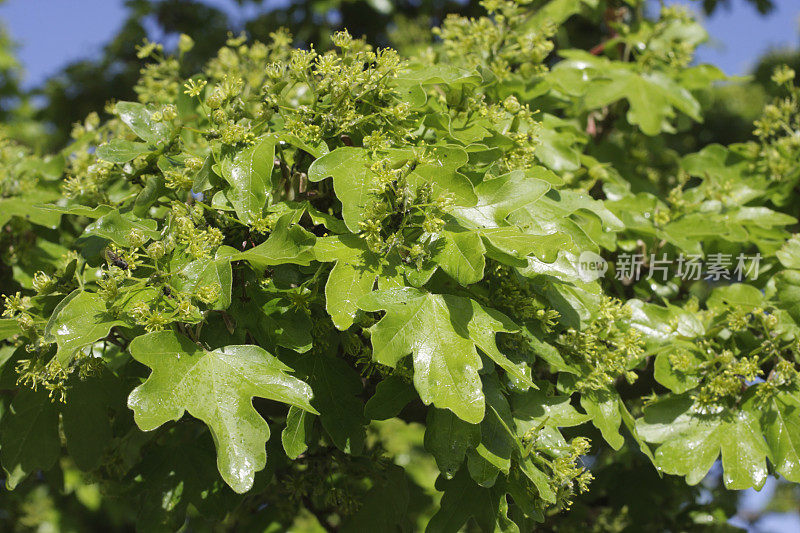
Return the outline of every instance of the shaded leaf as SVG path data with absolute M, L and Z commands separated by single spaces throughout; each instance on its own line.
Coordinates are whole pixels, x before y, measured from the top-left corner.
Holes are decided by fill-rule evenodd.
M 365 431 L 364 405 L 359 396 L 363 389 L 360 377 L 349 365 L 339 358 L 316 354 L 297 361 L 297 365 L 307 376 L 307 380 L 314 392 L 312 404 L 319 412 L 322 425 L 336 446 L 343 451 L 355 455 L 360 455 L 364 447 Z
M 397 376 L 389 376 L 383 380 L 377 385 L 375 393 L 367 402 L 365 406 L 365 416 L 371 420 L 386 420 L 397 416 L 404 407 L 410 402 L 418 396 L 413 387 Z
M 476 447 L 480 443 L 481 437 L 480 426 L 465 422 L 448 410 L 429 408 L 427 417 L 424 441 L 425 449 L 433 455 L 439 469 L 444 477 L 449 479 L 453 477 L 463 463 L 467 451 Z
M 501 391 L 496 374 L 488 374 L 483 380 L 487 406 L 487 413 L 480 425 L 481 440 L 476 448 L 469 450 L 467 463 L 469 472 L 474 481 L 485 487 L 492 487 L 500 473 L 508 474 L 511 464 L 511 457 L 514 450 L 518 448 L 510 406 Z
M 499 487 L 487 488 L 480 487 L 470 477 L 466 470 L 462 468 L 453 479 L 442 483 L 444 492 L 439 509 L 429 522 L 425 530 L 426 533 L 457 533 L 469 518 L 474 518 L 481 530 L 486 532 L 495 530 L 496 519 L 499 515 L 500 500 L 505 498 L 505 491 Z
M 23 387 L 13 401 L 0 422 L 0 460 L 7 475 L 6 486 L 11 490 L 31 473 L 37 470 L 48 470 L 54 465 L 59 455 L 60 447 L 58 432 L 58 410 L 44 388 L 34 391 Z
M 67 394 L 67 400 L 62 409 L 62 421 L 67 450 L 78 468 L 91 471 L 99 465 L 113 436 L 109 412 L 110 408 L 120 413 L 125 409 L 124 394 L 121 382 L 109 372 L 105 371 L 100 374 L 83 379 L 73 380 Z
M 369 531 L 376 532 L 406 532 L 412 530 L 412 525 L 409 519 L 408 510 L 410 495 L 404 469 L 395 465 L 388 465 L 385 473 L 364 497 L 362 504 L 358 511 L 343 524 L 342 532 L 360 533 Z

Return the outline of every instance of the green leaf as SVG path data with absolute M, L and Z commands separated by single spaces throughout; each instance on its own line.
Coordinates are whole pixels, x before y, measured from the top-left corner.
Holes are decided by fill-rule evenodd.
M 99 159 L 118 164 L 125 163 L 134 159 L 139 156 L 150 152 L 151 150 L 147 144 L 139 142 L 135 142 L 119 139 L 114 139 L 100 146 L 96 149 L 96 154 Z
M 19 327 L 17 319 L 8 318 L 6 319 L 0 319 L 0 341 L 5 340 L 13 336 L 22 332 L 21 328 Z
M 43 211 L 52 211 L 57 213 L 81 216 L 93 219 L 97 219 L 113 210 L 109 205 L 99 205 L 92 208 L 61 199 L 57 203 L 49 204 L 43 204 L 36 206 Z
M 56 192 L 38 190 L 34 190 L 17 196 L 13 196 L 5 198 L 0 198 L 0 226 L 4 226 L 13 217 L 17 217 L 35 224 L 51 228 L 57 228 L 61 217 L 59 213 L 39 207 L 39 205 L 56 200 L 60 195 Z
M 196 425 L 188 425 L 171 430 L 162 445 L 150 445 L 145 448 L 130 474 L 142 481 L 132 486 L 128 485 L 129 490 L 126 495 L 135 511 L 136 527 L 143 531 L 176 531 L 185 524 L 187 507 L 191 504 L 201 509 L 204 502 L 213 501 L 215 493 L 231 494 L 219 490 L 219 476 L 214 465 L 214 448 L 206 445 L 206 439 L 198 439 Z M 137 435 L 145 435 L 137 430 Z
M 358 309 L 357 302 L 360 298 L 372 291 L 382 270 L 378 257 L 369 251 L 364 240 L 354 235 L 342 235 L 317 239 L 314 250 L 317 261 L 324 262 L 335 261 L 335 265 L 329 274 L 325 287 L 326 309 L 336 327 L 342 331 L 351 326 Z
M 319 412 L 322 425 L 331 438 L 335 446 L 347 453 L 358 456 L 364 448 L 365 430 L 364 405 L 359 397 L 363 388 L 360 377 L 346 362 L 338 358 L 324 355 L 315 354 L 298 360 L 296 364 L 298 369 L 303 371 L 308 376 L 307 381 L 313 390 L 314 396 L 312 404 Z
M 789 269 L 800 269 L 800 235 L 794 235 L 791 239 L 787 240 L 783 246 L 776 254 L 777 257 L 783 265 L 785 267 Z
M 160 142 L 166 142 L 172 136 L 172 126 L 163 121 L 156 121 L 152 119 L 151 113 L 145 105 L 139 103 L 121 101 L 116 104 L 115 109 L 118 116 L 138 137 L 156 146 Z
M 245 301 L 231 307 L 229 311 L 236 319 L 236 328 L 250 333 L 260 346 L 272 348 L 279 346 L 303 353 L 311 349 L 312 345 L 312 339 L 311 332 L 313 325 L 307 313 L 293 304 L 289 299 L 278 293 L 264 291 L 256 287 L 249 287 L 246 293 Z
M 770 459 L 776 471 L 788 480 L 796 483 L 800 483 L 800 394 L 796 388 L 790 391 L 784 390 L 768 397 L 764 404 L 757 405 L 756 409 L 759 414 L 766 441 L 770 451 Z
M 409 65 L 398 73 L 395 79 L 399 85 L 410 83 L 426 85 L 431 84 L 455 85 L 466 84 L 479 84 L 482 78 L 475 72 L 452 65 L 442 64 L 431 65 L 426 63 L 424 64 L 415 64 Z
M 186 412 L 206 423 L 210 429 L 217 447 L 217 466 L 224 480 L 238 493 L 246 492 L 252 485 L 255 472 L 264 468 L 266 461 L 265 444 L 270 435 L 269 426 L 252 406 L 252 398 L 256 396 L 286 403 L 316 414 L 310 403 L 312 393 L 308 385 L 287 373 L 291 369 L 258 346 L 228 346 L 212 351 L 206 351 L 185 337 L 170 331 L 161 331 L 138 337 L 131 342 L 129 350 L 134 359 L 150 367 L 152 372 L 148 379 L 130 394 L 127 404 L 134 412 L 137 425 L 147 432 L 171 420 L 178 420 Z
M 581 147 L 578 143 L 580 138 L 576 128 L 571 124 L 557 118 L 550 114 L 546 113 L 542 117 L 542 125 L 537 132 L 539 142 L 535 150 L 535 155 L 545 166 L 558 172 L 571 172 L 580 169 Z
M 519 462 L 518 466 L 520 471 L 530 483 L 532 483 L 542 500 L 550 504 L 557 503 L 557 495 L 551 484 L 551 476 L 542 471 L 530 455 Z M 525 514 L 533 514 L 530 510 Z M 522 502 L 521 507 L 527 504 Z M 512 471 L 512 473 L 512 479 L 514 476 Z
M 56 342 L 58 346 L 56 357 L 63 365 L 67 365 L 78 351 L 93 344 L 108 335 L 112 327 L 125 325 L 125 322 L 117 319 L 108 312 L 104 299 L 95 293 L 83 292 L 76 290 L 64 299 L 54 311 L 45 329 L 45 339 Z
M 433 294 L 410 288 L 400 288 L 374 292 L 361 298 L 358 303 L 360 309 L 373 312 L 386 309 L 386 316 L 370 329 L 374 359 L 379 363 L 394 367 L 401 358 L 412 352 L 414 365 L 414 384 L 423 402 L 427 405 L 432 403 L 439 408 L 452 410 L 457 416 L 470 423 L 479 423 L 484 417 L 484 399 L 477 371 L 483 366 L 475 347 L 480 348 L 496 362 L 524 379 L 525 375 L 497 350 L 494 337 L 497 332 L 516 330 L 516 326 L 501 314 L 488 311 L 473 300 L 455 296 Z
M 487 488 L 480 487 L 470 477 L 466 469 L 462 469 L 453 479 L 442 483 L 444 492 L 439 509 L 429 522 L 425 530 L 426 533 L 457 533 L 470 518 L 474 518 L 481 530 L 485 532 L 495 531 L 496 519 L 499 515 L 500 500 L 505 498 L 505 491 L 499 487 Z
M 580 403 L 590 417 L 592 422 L 601 432 L 604 438 L 614 450 L 619 450 L 624 443 L 624 439 L 619 430 L 622 421 L 622 417 L 620 412 L 619 397 L 616 391 L 611 391 L 590 391 L 581 394 Z
M 551 366 L 554 371 L 563 372 L 579 375 L 581 371 L 575 366 L 566 362 L 557 348 L 543 341 L 538 337 L 544 336 L 540 328 L 531 329 L 524 326 L 520 334 L 530 346 L 536 356 L 540 358 Z M 537 332 L 535 335 L 533 331 Z
M 487 413 L 480 425 L 481 438 L 480 442 L 476 448 L 469 450 L 467 463 L 470 474 L 474 481 L 483 487 L 490 487 L 494 485 L 500 472 L 508 474 L 510 469 L 512 452 L 519 446 L 513 429 L 513 421 L 510 407 L 500 388 L 500 384 L 496 374 L 489 374 L 483 379 L 487 408 Z
M 376 177 L 371 168 L 373 161 L 364 149 L 353 147 L 340 147 L 313 162 L 309 169 L 308 178 L 312 181 L 319 181 L 332 176 L 336 195 L 342 204 L 342 214 L 345 224 L 352 233 L 360 232 L 359 223 L 363 221 L 366 206 L 377 197 L 373 191 Z M 467 153 L 460 147 L 430 147 L 427 156 L 431 161 L 419 163 L 407 176 L 408 184 L 414 187 L 427 183 L 431 184 L 435 194 L 450 193 L 458 205 L 470 205 L 475 203 L 476 199 L 471 183 L 467 178 L 455 171 L 468 161 Z M 410 150 L 388 150 L 389 159 L 397 163 L 414 159 L 414 152 Z
M 469 159 L 467 152 L 463 148 L 456 146 L 431 146 L 426 149 L 425 156 L 407 176 L 408 185 L 414 188 L 430 183 L 434 195 L 451 195 L 455 205 L 464 206 L 476 205 L 477 198 L 471 182 L 466 176 L 456 171 L 467 163 Z M 394 165 L 399 165 L 407 161 L 416 161 L 417 157 L 412 149 L 389 149 L 386 153 Z
M 478 118 L 474 116 L 453 116 L 449 114 L 441 113 L 427 114 L 425 121 L 426 125 L 432 125 L 435 121 L 435 126 L 442 130 L 446 131 L 453 140 L 467 145 L 484 139 L 491 134 L 489 130 L 492 126 L 491 122 L 486 118 Z
M 231 260 L 245 260 L 258 270 L 263 270 L 271 266 L 288 263 L 307 265 L 314 259 L 313 248 L 316 238 L 298 224 L 293 223 L 293 214 L 289 213 L 280 217 L 268 239 L 264 242 L 243 252 L 235 253 L 230 256 Z
M 695 120 L 700 120 L 700 105 L 688 91 L 660 71 L 640 73 L 635 66 L 598 57 L 582 51 L 571 50 L 566 56 L 569 60 L 559 68 L 573 68 L 587 72 L 584 76 L 586 80 L 584 103 L 588 109 L 597 109 L 622 99 L 627 99 L 630 106 L 627 116 L 628 123 L 638 125 L 646 135 L 655 135 L 663 131 L 672 132 L 673 128 L 667 120 L 674 117 L 677 109 Z
M 499 177 L 481 182 L 474 188 L 478 199 L 476 205 L 469 207 L 457 207 L 452 212 L 460 222 L 471 228 L 495 228 L 502 224 L 505 218 L 514 211 L 541 198 L 550 188 L 550 184 L 545 181 L 530 177 L 525 171 L 514 171 Z
M 539 428 L 546 433 L 546 428 L 572 427 L 583 424 L 591 419 L 589 415 L 581 413 L 571 405 L 570 395 L 554 395 L 551 390 L 544 388 L 540 390 L 529 390 L 522 393 L 517 393 L 512 396 L 512 411 L 518 434 L 521 436 L 532 430 Z M 559 434 L 558 443 L 563 440 Z
M 704 326 L 694 314 L 679 307 L 671 305 L 664 306 L 653 304 L 645 303 L 637 299 L 630 299 L 625 305 L 631 312 L 630 324 L 647 336 L 648 340 L 658 343 L 672 342 L 675 337 L 694 338 L 702 336 L 705 332 Z
M 421 87 L 432 84 L 441 84 L 456 87 L 463 85 L 474 85 L 480 83 L 481 77 L 475 72 L 451 65 L 441 64 L 431 64 L 427 62 L 421 64 L 411 64 L 397 75 L 395 81 L 406 101 L 414 107 L 419 107 L 424 105 L 427 99 L 426 93 Z
M 313 207 L 308 201 L 301 205 L 315 225 L 321 225 L 336 234 L 342 234 L 349 233 L 347 227 L 342 220 L 328 213 L 320 211 Z
M 312 143 L 302 140 L 295 134 L 288 132 L 281 132 L 279 135 L 280 140 L 284 141 L 289 144 L 305 151 L 315 158 L 321 157 L 329 152 L 329 149 L 326 143 L 322 140 Z
M 363 221 L 366 206 L 375 196 L 373 192 L 375 175 L 371 168 L 372 161 L 364 149 L 353 147 L 340 147 L 314 161 L 308 170 L 308 179 L 315 182 L 320 181 L 328 177 L 332 177 L 336 196 L 342 204 L 342 215 L 345 223 L 351 232 L 356 233 L 360 231 L 359 222 Z
M 466 286 L 478 282 L 483 278 L 485 265 L 484 254 L 486 250 L 483 244 L 481 236 L 478 232 L 453 228 L 453 230 L 445 229 L 441 234 L 442 245 L 433 257 L 438 266 L 462 285 Z
M 650 461 L 654 463 L 655 459 L 649 446 L 639 432 L 636 425 L 636 420 L 632 414 L 621 399 L 619 401 L 619 409 L 623 423 L 630 433 L 635 442 L 638 444 L 641 451 Z
M 572 244 L 568 235 L 561 233 L 533 234 L 524 232 L 515 226 L 505 226 L 497 228 L 486 228 L 479 231 L 487 247 L 487 256 L 507 264 L 516 264 L 513 260 L 509 261 L 506 256 L 519 259 L 524 259 L 532 254 L 542 261 L 548 263 L 556 261 L 559 252 Z
M 60 447 L 58 432 L 58 410 L 44 388 L 34 391 L 23 387 L 14 399 L 8 412 L 4 414 L 0 424 L 0 461 L 7 474 L 6 485 L 9 489 L 13 489 L 28 475 L 37 470 L 49 470 L 55 463 L 59 455 Z
M 776 293 L 775 297 L 780 308 L 787 311 L 797 324 L 800 324 L 800 271 L 794 270 L 785 270 L 776 274 L 774 278 Z
M 571 404 L 570 396 L 554 395 L 552 389 L 548 387 L 541 390 L 529 390 L 523 393 L 514 394 L 511 399 L 512 412 L 518 439 L 533 438 L 534 445 L 531 451 L 545 454 L 557 458 L 568 445 L 558 428 L 578 426 L 590 420 L 590 416 L 579 412 Z M 519 471 L 535 487 L 542 499 L 550 503 L 556 503 L 557 497 L 550 483 L 551 477 L 542 471 L 528 455 L 519 462 Z M 517 480 L 517 483 L 528 483 L 523 480 Z M 524 456 L 524 450 L 520 447 L 520 453 Z M 513 469 L 511 479 L 515 477 Z M 531 515 L 532 509 L 526 512 Z M 510 483 L 510 487 L 516 486 Z
M 366 494 L 358 511 L 343 524 L 342 533 L 410 531 L 411 527 L 408 510 L 410 498 L 408 483 L 404 469 L 391 463 L 387 468 L 385 473 Z
M 270 196 L 272 187 L 271 176 L 274 165 L 274 159 L 276 139 L 271 136 L 262 136 L 256 140 L 254 145 L 235 153 L 232 159 L 226 158 L 221 161 L 221 175 L 232 187 L 225 192 L 233 206 L 239 219 L 246 224 L 251 224 L 260 218 Z
M 765 183 L 760 184 L 754 181 L 757 177 L 748 172 L 752 164 L 751 160 L 719 144 L 710 144 L 698 152 L 689 154 L 683 157 L 681 161 L 681 167 L 691 175 L 702 179 L 704 186 L 712 188 L 716 190 L 724 184 L 726 194 L 721 198 L 728 206 L 735 207 L 743 205 L 762 195 L 764 191 L 758 190 L 766 187 Z
M 679 371 L 673 367 L 670 361 L 670 355 L 674 353 L 677 349 L 683 349 L 690 359 L 692 368 L 700 369 L 700 366 L 703 361 L 701 354 L 696 353 L 694 344 L 690 342 L 675 340 L 662 348 L 656 356 L 654 364 L 654 377 L 657 382 L 668 388 L 672 391 L 678 394 L 691 390 L 700 383 L 702 376 L 694 373 L 691 369 L 685 372 Z
M 133 214 L 139 217 L 147 217 L 152 207 L 167 191 L 163 175 L 159 174 L 155 174 L 144 177 L 144 186 L 137 195 L 132 210 Z
M 132 230 L 136 230 L 142 233 L 146 238 L 157 240 L 160 238 L 160 233 L 157 229 L 157 221 L 150 219 L 141 219 L 130 213 L 121 214 L 117 209 L 102 216 L 94 222 L 86 227 L 82 236 L 84 238 L 91 236 L 95 236 L 107 239 L 122 247 L 131 247 L 131 242 L 129 237 Z
M 696 412 L 692 399 L 686 395 L 676 396 L 668 396 L 646 407 L 643 419 L 639 420 L 637 427 L 640 435 L 649 442 L 659 444 L 655 454 L 655 465 L 665 473 L 685 476 L 688 484 L 693 485 L 701 482 L 721 453 L 725 488 L 735 490 L 753 487 L 760 490 L 767 478 L 766 458 L 770 451 L 762 435 L 756 414 L 745 408 L 732 412 L 726 410 L 713 414 L 701 414 Z
M 444 477 L 448 479 L 452 478 L 461 466 L 468 450 L 475 448 L 481 442 L 481 430 L 479 425 L 466 423 L 450 411 L 441 409 L 429 408 L 427 417 L 424 441 L 424 448 L 433 455 L 439 469 Z
M 507 490 L 522 513 L 529 518 L 528 522 L 532 519 L 538 522 L 544 522 L 544 517 L 541 508 L 537 504 L 538 500 L 533 496 L 538 493 L 543 500 L 549 502 L 554 497 L 554 493 L 551 488 L 549 493 L 545 490 L 546 498 L 538 488 L 537 484 L 533 483 L 528 475 L 522 472 L 520 468 L 512 466 L 511 472 L 506 481 Z M 532 471 L 539 472 L 540 484 L 549 488 L 549 477 L 537 469 Z M 535 526 L 531 523 L 529 528 L 522 531 L 535 530 Z M 530 462 L 527 458 L 525 462 Z
M 520 227 L 525 233 L 545 235 L 557 232 L 568 235 L 580 251 L 593 250 L 597 246 L 607 244 L 611 245 L 614 241 L 608 242 L 609 236 L 613 236 L 615 231 L 621 231 L 625 226 L 602 202 L 582 193 L 569 190 L 551 190 L 534 202 L 530 203 L 515 211 L 508 218 L 509 222 Z
M 295 459 L 307 450 L 308 446 L 307 441 L 307 436 L 311 430 L 312 420 L 312 416 L 306 411 L 291 405 L 286 420 L 286 426 L 282 432 L 281 437 L 282 444 L 287 455 L 290 459 Z
M 188 263 L 178 270 L 173 270 L 171 278 L 171 284 L 177 291 L 195 294 L 203 287 L 210 286 L 216 288 L 218 295 L 217 299 L 207 304 L 211 309 L 220 310 L 226 309 L 231 304 L 232 271 L 229 257 L 222 254 L 218 251 L 216 259 L 199 259 Z
M 408 403 L 417 398 L 414 388 L 401 378 L 397 376 L 389 376 L 383 380 L 377 385 L 375 393 L 367 402 L 365 406 L 365 416 L 371 420 L 385 420 L 396 417 Z
M 730 285 L 715 288 L 706 302 L 706 306 L 710 309 L 723 309 L 728 306 L 735 306 L 749 311 L 758 307 L 762 307 L 766 305 L 764 294 L 756 287 L 743 283 L 734 283 Z
M 212 169 L 215 163 L 213 154 L 210 154 L 205 157 L 202 167 L 200 169 L 195 175 L 193 179 L 192 191 L 195 193 L 200 193 L 212 188 L 212 184 L 217 180 L 216 175 Z
M 123 385 L 112 373 L 104 371 L 100 374 L 83 379 L 73 379 L 67 393 L 67 400 L 62 409 L 62 421 L 67 450 L 78 468 L 88 471 L 98 467 L 113 436 L 109 414 L 109 409 L 113 409 L 118 413 L 122 413 L 125 407 Z
M 584 4 L 591 4 L 590 0 L 552 0 L 545 4 L 542 8 L 535 12 L 533 16 L 529 18 L 526 26 L 532 28 L 536 28 L 548 23 L 559 25 L 575 14 L 579 13 Z

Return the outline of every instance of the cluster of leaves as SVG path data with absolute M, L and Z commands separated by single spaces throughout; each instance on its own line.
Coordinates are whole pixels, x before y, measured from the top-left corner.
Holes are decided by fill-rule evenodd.
M 799 482 L 800 239 L 789 232 L 797 221 L 794 197 L 800 174 L 799 92 L 787 67 L 774 73 L 782 92 L 755 125 L 757 140 L 682 155 L 667 146 L 664 134 L 681 134 L 702 117 L 701 94 L 724 75 L 711 66 L 687 66 L 705 33 L 688 15 L 670 7 L 656 21 L 642 17 L 639 2 L 567 1 L 486 0 L 484 17 L 449 16 L 436 31 L 441 41 L 407 57 L 337 32 L 328 51 L 293 48 L 290 34 L 276 30 L 264 44 L 234 36 L 202 70 L 186 78 L 181 65 L 195 42 L 183 36 L 175 58 L 148 42 L 137 51 L 147 62 L 134 89 L 139 101 L 117 101 L 73 127 L 73 142 L 55 156 L 39 157 L 9 140 L 1 148 L 0 214 L 5 307 L 1 324 L 0 459 L 9 489 L 26 484 L 37 471 L 51 479 L 76 475 L 103 493 L 128 503 L 144 530 L 210 522 L 232 528 L 316 521 L 327 529 L 457 531 L 469 522 L 484 531 L 531 531 L 539 521 L 569 530 L 589 521 L 603 531 L 631 530 L 637 521 L 683 529 L 723 523 L 727 512 L 695 501 L 696 491 L 661 474 L 683 475 L 691 487 L 701 481 L 721 456 L 725 488 L 760 488 L 771 473 Z M 622 255 L 633 251 L 652 261 L 689 254 L 760 254 L 760 275 L 742 281 L 614 276 Z M 607 494 L 612 481 L 647 467 L 664 508 L 643 514 Z M 558 38 L 558 28 L 574 15 L 606 22 L 609 38 L 590 50 L 570 48 Z M 587 278 L 579 263 L 586 253 L 605 258 L 613 268 L 606 279 Z M 602 498 L 585 495 L 596 476 Z

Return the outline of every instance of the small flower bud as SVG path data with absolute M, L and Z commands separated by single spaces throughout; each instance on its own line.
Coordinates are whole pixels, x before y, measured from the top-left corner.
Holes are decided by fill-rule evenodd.
M 23 313 L 17 317 L 17 322 L 19 327 L 24 331 L 32 329 L 34 326 L 34 322 L 32 317 L 28 313 Z
M 171 121 L 178 117 L 177 107 L 173 104 L 169 104 L 164 107 L 162 111 L 163 119 L 167 121 Z
M 334 45 L 344 50 L 350 47 L 352 43 L 352 37 L 347 30 L 335 32 L 332 38 Z
M 224 103 L 225 97 L 223 93 L 220 89 L 215 89 L 207 99 L 206 104 L 212 109 L 218 109 Z
M 214 303 L 219 297 L 219 288 L 214 285 L 206 285 L 199 288 L 196 295 L 198 300 L 206 304 Z
M 165 252 L 165 247 L 164 243 L 160 241 L 157 241 L 152 243 L 147 247 L 146 252 L 149 257 L 154 260 L 159 260 L 164 256 Z
M 782 65 L 776 68 L 771 78 L 776 84 L 781 85 L 792 81 L 795 77 L 795 71 L 787 65 Z
M 212 113 L 211 117 L 213 122 L 216 124 L 222 124 L 226 123 L 227 119 L 226 113 L 221 109 L 215 109 Z
M 193 39 L 189 36 L 185 34 L 181 34 L 179 38 L 178 45 L 178 50 L 182 53 L 189 52 L 193 48 L 195 43 Z
M 187 169 L 191 171 L 196 171 L 203 167 L 203 160 L 197 157 L 188 157 L 184 162 Z
M 42 271 L 37 271 L 34 275 L 32 282 L 33 288 L 40 294 L 45 294 L 53 287 L 54 281 L 50 276 L 46 274 Z
M 517 98 L 512 95 L 505 98 L 503 105 L 504 109 L 510 113 L 516 113 L 522 108 Z

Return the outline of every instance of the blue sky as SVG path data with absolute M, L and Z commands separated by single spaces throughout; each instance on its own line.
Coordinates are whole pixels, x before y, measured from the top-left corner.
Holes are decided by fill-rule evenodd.
M 96 56 L 103 45 L 114 35 L 124 19 L 124 0 L 7 0 L 0 4 L 0 17 L 19 46 L 19 56 L 26 70 L 25 85 L 29 87 L 37 85 L 71 61 Z M 745 74 L 761 54 L 769 48 L 796 47 L 800 44 L 800 0 L 774 0 L 778 8 L 767 17 L 762 17 L 744 0 L 732 0 L 733 10 L 722 9 L 704 22 L 713 40 L 701 48 L 698 55 L 700 61 L 718 65 L 729 75 Z M 231 14 L 234 21 L 243 20 L 260 8 L 251 4 L 243 9 L 230 0 L 208 0 L 209 3 L 223 7 Z M 289 2 L 287 0 L 265 0 L 264 4 L 271 7 Z M 697 7 L 697 3 L 690 0 L 665 0 L 669 3 L 681 3 Z M 657 0 L 650 0 L 653 5 L 657 5 Z
M 8 0 L 0 5 L 0 19 L 18 46 L 18 56 L 26 71 L 25 86 L 37 85 L 69 62 L 98 55 L 104 43 L 108 42 L 121 26 L 125 13 L 123 0 Z
M 797 48 L 800 44 L 800 0 L 773 0 L 777 8 L 767 16 L 760 16 L 754 7 L 742 0 L 732 0 L 732 9 L 718 9 L 714 15 L 702 20 L 710 36 L 710 41 L 697 51 L 698 61 L 717 65 L 730 75 L 746 74 L 754 65 L 761 54 L 772 48 Z M 689 0 L 667 0 L 669 4 L 680 3 L 698 8 L 698 4 Z

